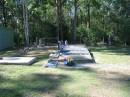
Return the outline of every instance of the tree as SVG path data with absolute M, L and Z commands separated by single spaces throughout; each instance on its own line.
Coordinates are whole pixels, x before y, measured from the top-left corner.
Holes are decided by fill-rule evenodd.
M 26 45 L 28 48 L 29 44 L 29 27 L 28 18 L 28 14 L 27 1 L 26 0 L 22 0 L 23 13 L 24 23 L 24 27 L 25 37 Z
M 73 26 L 73 42 L 76 43 L 76 39 L 77 35 L 76 33 L 78 32 L 76 30 L 77 26 L 77 15 L 78 5 L 79 7 L 78 2 L 80 0 L 74 0 L 74 13 Z
M 6 17 L 7 19 L 6 15 L 7 17 L 6 8 L 6 1 L 5 0 L 1 0 L 0 3 L 1 8 L 3 15 L 3 24 L 6 28 L 7 26 L 7 22 Z
M 82 40 L 86 43 L 90 45 L 95 44 L 102 41 L 105 42 L 109 44 L 115 44 L 119 43 L 121 45 L 126 44 L 130 44 L 129 37 L 129 10 L 130 12 L 129 4 L 128 0 L 1 0 L 0 3 L 1 7 L 0 16 L 1 23 L 6 27 L 11 28 L 16 32 L 15 35 L 16 44 L 20 44 L 20 46 L 23 46 L 25 42 L 24 40 L 26 40 L 26 44 L 29 45 L 29 40 L 31 43 L 35 42 L 36 38 L 54 37 L 58 37 L 58 40 L 68 39 L 70 41 L 76 43 Z M 24 24 L 24 28 L 23 30 L 23 26 Z M 28 26 L 29 24 L 29 28 L 28 30 Z M 23 1 L 24 3 L 20 2 Z M 20 1 L 18 2 L 15 1 Z M 23 5 L 20 4 L 22 3 Z
M 66 1 L 67 0 L 55 0 L 55 3 L 57 11 L 57 23 L 58 29 L 57 27 L 58 31 L 58 40 L 63 40 L 63 33 L 62 29 L 63 23 L 63 6 Z

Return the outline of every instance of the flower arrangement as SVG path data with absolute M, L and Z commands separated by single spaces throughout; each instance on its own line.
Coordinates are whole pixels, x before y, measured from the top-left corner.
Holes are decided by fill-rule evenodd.
M 67 60 L 67 64 L 65 65 L 70 66 L 74 66 L 75 64 L 75 63 L 72 57 L 68 57 Z

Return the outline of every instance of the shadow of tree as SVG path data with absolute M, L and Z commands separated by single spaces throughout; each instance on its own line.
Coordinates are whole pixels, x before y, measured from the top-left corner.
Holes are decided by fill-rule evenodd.
M 0 75 L 0 84 L 5 81 L 8 79 L 4 77 L 5 76 Z M 1 70 L 0 69 L 0 71 L 1 71 Z
M 23 96 L 19 93 L 25 94 L 28 96 L 26 97 L 31 97 L 29 96 L 31 92 L 34 92 L 39 93 L 37 95 L 40 95 L 41 93 L 42 97 L 44 96 L 44 93 L 49 95 L 54 94 L 57 89 L 58 91 L 58 89 L 62 84 L 66 82 L 71 81 L 71 78 L 65 75 L 59 74 L 60 75 L 50 74 L 45 74 L 37 73 L 39 74 L 35 74 L 25 75 L 21 76 L 19 79 L 15 80 L 7 80 L 3 78 L 3 80 L 2 78 L 3 83 L 10 83 L 14 85 L 14 87 L 13 88 L 9 88 L 9 86 L 6 90 L 6 88 L 0 88 L 0 97 L 21 97 Z M 35 94 L 34 96 L 32 97 L 35 97 Z M 40 97 L 38 96 L 36 96 L 36 97 Z M 1 96 L 2 95 L 4 96 Z
M 55 97 L 86 97 L 86 96 L 81 96 L 81 95 L 68 94 L 68 93 L 65 93 L 63 94 L 63 93 L 60 93 L 55 96 Z M 88 96 L 87 97 L 88 97 Z
M 19 84 L 16 86 L 20 86 L 19 85 L 26 88 L 27 89 L 31 90 L 32 91 L 46 92 L 50 92 L 55 90 L 56 89 L 61 85 L 63 80 L 67 81 L 71 79 L 69 77 L 65 75 L 61 75 L 47 74 L 31 74 L 33 75 L 22 76 L 19 80 L 17 84 Z
M 98 72 L 94 69 L 89 67 L 82 68 L 70 67 L 58 67 L 61 69 L 67 71 L 80 71 L 88 73 L 95 73 Z
M 128 74 L 124 74 L 120 72 L 108 72 L 107 77 L 106 75 L 102 76 L 99 77 L 105 80 L 113 81 L 117 81 L 122 83 L 123 82 L 129 83 L 128 87 L 129 86 L 130 88 L 130 75 Z
M 7 87 L 7 88 L 0 87 L 0 97 L 23 97 L 21 93 L 16 90 L 17 89 Z M 7 78 L 2 75 L 0 75 L 0 85 L 6 82 L 10 82 L 11 80 Z
M 95 74 L 96 79 L 98 79 L 102 82 L 103 86 L 110 87 L 111 87 L 112 90 L 115 86 L 117 86 L 116 89 L 119 89 L 120 86 L 120 91 L 124 93 L 126 94 L 124 95 L 128 95 L 124 97 L 129 97 L 130 93 L 129 90 L 130 92 L 130 74 L 126 74 L 119 71 L 118 72 L 110 71 L 107 72 L 103 71 L 105 72 L 101 71 L 97 71 L 97 70 L 90 67 L 86 68 L 59 68 L 62 69 L 66 71 L 81 71 L 86 73 L 86 72 L 90 74 L 93 73 Z M 63 97 L 71 97 L 71 96 L 64 96 L 63 94 Z M 79 96 L 75 96 L 76 97 L 81 97 Z M 58 97 L 60 97 L 59 95 Z M 72 97 L 75 97 L 73 96 Z
M 0 88 L 0 97 L 23 97 L 23 95 L 16 90 L 11 88 L 12 89 L 6 88 Z
M 100 73 L 96 72 L 98 73 L 98 78 L 102 80 L 102 83 L 107 85 L 108 86 L 112 88 L 115 86 L 117 86 L 119 90 L 119 86 L 120 88 L 120 90 L 124 93 L 125 93 L 126 96 L 124 97 L 129 97 L 130 93 L 129 90 L 130 92 L 130 74 L 124 73 L 126 72 L 122 72 L 118 71 L 120 72 L 114 71 L 110 71 L 106 73 L 104 72 Z

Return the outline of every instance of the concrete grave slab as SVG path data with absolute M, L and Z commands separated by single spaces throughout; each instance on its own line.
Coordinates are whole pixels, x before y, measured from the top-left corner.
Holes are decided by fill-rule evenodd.
M 15 64 L 28 65 L 32 64 L 36 61 L 36 57 L 2 57 L 4 58 L 0 59 L 0 64 Z
M 63 48 L 63 53 L 62 51 L 63 55 L 64 55 L 72 57 L 75 61 L 82 61 L 87 60 L 85 61 L 90 60 L 92 60 L 92 58 L 88 49 L 85 45 L 70 45 L 68 46 L 67 46 Z

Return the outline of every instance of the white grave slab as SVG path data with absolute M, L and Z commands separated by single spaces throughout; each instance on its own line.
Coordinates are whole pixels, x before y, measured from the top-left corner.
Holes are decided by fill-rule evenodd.
M 35 62 L 36 60 L 36 58 L 34 57 L 2 57 L 4 58 L 0 59 L 0 64 L 18 64 L 25 65 L 29 65 Z
M 71 46 L 67 46 L 62 50 L 66 51 L 63 53 L 64 55 L 72 57 L 74 60 L 78 61 L 91 60 L 92 60 L 92 58 L 89 51 L 85 45 L 69 45 Z

